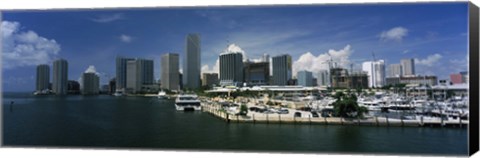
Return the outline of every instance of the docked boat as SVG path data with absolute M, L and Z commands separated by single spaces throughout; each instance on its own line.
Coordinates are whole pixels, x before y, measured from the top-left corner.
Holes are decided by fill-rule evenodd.
M 388 105 L 389 111 L 394 112 L 398 112 L 411 111 L 415 110 L 415 106 L 413 106 L 406 100 L 402 98 L 398 98 L 390 102 L 389 107 Z
M 122 91 L 116 91 L 113 95 L 118 97 L 119 96 L 123 96 L 124 95 Z
M 165 91 L 160 91 L 157 96 L 159 100 L 160 99 L 168 99 L 168 96 L 167 96 Z
M 183 111 L 188 111 L 201 110 L 201 103 L 197 95 L 191 94 L 180 94 L 182 95 L 178 95 L 177 99 L 175 100 L 175 104 L 176 110 Z

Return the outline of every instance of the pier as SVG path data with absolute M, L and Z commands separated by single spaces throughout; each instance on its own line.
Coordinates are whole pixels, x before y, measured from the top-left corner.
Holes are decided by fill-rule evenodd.
M 336 117 L 324 117 L 320 116 L 314 117 L 308 114 L 311 112 L 299 111 L 294 111 L 287 114 L 268 114 L 249 111 L 247 115 L 238 115 L 227 112 L 218 104 L 212 102 L 208 103 L 202 103 L 202 111 L 210 114 L 228 123 L 249 123 L 280 124 L 297 124 L 320 125 L 346 125 L 369 126 L 381 126 L 404 127 L 441 127 L 464 128 L 468 126 L 469 122 L 468 120 L 454 119 L 447 120 L 439 118 L 429 118 L 420 116 L 416 119 L 397 119 L 385 117 L 348 118 Z M 294 112 L 302 112 L 302 117 L 294 117 Z

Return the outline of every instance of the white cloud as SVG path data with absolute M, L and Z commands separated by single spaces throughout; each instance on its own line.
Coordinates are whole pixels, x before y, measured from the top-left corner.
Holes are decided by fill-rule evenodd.
M 407 29 L 403 27 L 396 27 L 387 31 L 383 31 L 380 35 L 380 39 L 383 41 L 388 41 L 390 40 L 399 42 L 400 41 L 408 34 L 408 29 Z
M 129 43 L 132 41 L 132 37 L 124 34 L 123 34 L 119 36 L 119 38 L 122 42 Z
M 98 75 L 99 75 L 99 74 L 96 70 L 95 66 L 91 65 L 85 70 L 85 73 L 94 73 Z
M 312 71 L 314 74 L 321 70 L 328 70 L 328 60 L 332 59 L 334 63 L 338 66 L 343 67 L 347 67 L 350 62 L 349 57 L 353 51 L 350 45 L 346 45 L 343 49 L 339 50 L 335 50 L 331 49 L 326 52 L 322 53 L 317 56 L 313 55 L 311 52 L 307 52 L 301 55 L 298 60 L 294 61 L 293 66 L 293 73 L 295 76 L 298 71 L 303 70 Z M 331 54 L 331 58 L 330 57 Z
M 231 44 L 221 53 L 241 53 L 243 57 L 243 61 L 246 61 L 248 58 L 246 52 L 244 50 L 234 43 L 232 44 Z
M 201 69 L 201 72 L 204 73 L 219 73 L 219 59 L 217 59 L 214 66 L 213 66 L 211 70 L 210 67 L 208 64 L 204 64 Z
M 410 50 L 406 49 L 408 50 L 404 50 L 402 53 L 402 54 L 406 54 L 410 52 Z
M 2 37 L 3 53 L 2 51 L 3 59 L 3 68 L 7 69 L 11 69 L 16 67 L 29 66 L 41 64 L 46 64 L 51 62 L 58 54 L 60 50 L 60 45 L 53 39 L 48 39 L 44 37 L 40 36 L 35 32 L 30 30 L 26 31 L 21 31 L 21 24 L 17 22 L 3 21 L 1 24 Z
M 95 22 L 102 23 L 107 23 L 115 21 L 125 19 L 124 14 L 120 13 L 115 13 L 117 14 L 104 15 L 100 15 L 93 18 L 91 20 Z
M 428 66 L 430 67 L 436 64 L 442 57 L 442 55 L 438 54 L 432 54 L 434 55 L 429 55 L 427 58 L 423 59 L 421 59 L 415 58 L 415 64 L 419 65 Z

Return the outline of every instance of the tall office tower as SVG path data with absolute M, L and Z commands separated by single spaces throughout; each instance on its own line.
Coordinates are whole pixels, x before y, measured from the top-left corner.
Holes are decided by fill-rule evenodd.
M 211 88 L 212 87 L 215 85 L 218 85 L 218 73 L 203 73 L 202 76 L 202 86 L 206 86 Z
M 82 82 L 83 87 L 81 91 L 83 95 L 91 95 L 98 94 L 99 92 L 99 77 L 96 73 L 92 72 L 87 72 L 82 74 Z
M 388 77 L 399 77 L 403 76 L 403 74 L 402 65 L 400 64 L 390 64 L 388 67 Z
M 36 91 L 40 91 L 49 89 L 50 77 L 50 69 L 49 65 L 45 64 L 42 64 L 37 66 L 36 79 Z
M 140 67 L 139 71 L 140 77 L 140 81 L 141 85 L 150 85 L 154 84 L 154 80 L 153 69 L 154 65 L 153 64 L 153 60 L 143 59 L 135 59 L 138 63 Z
M 183 83 L 185 88 L 196 89 L 200 88 L 201 82 L 200 83 L 201 61 L 201 55 L 200 38 L 198 34 L 188 34 L 186 38 L 186 48 L 184 64 L 183 71 Z
M 317 74 L 317 85 L 320 86 L 330 86 L 330 76 L 328 70 L 320 70 Z
M 384 60 L 380 60 L 376 61 L 371 61 L 363 62 L 362 66 L 362 70 L 366 72 L 367 72 L 369 84 L 367 85 L 370 87 L 381 87 L 385 86 L 385 67 Z
M 273 84 L 276 85 L 287 85 L 288 81 L 292 79 L 292 60 L 290 55 L 286 54 L 284 55 L 283 55 L 272 57 L 272 67 L 273 75 L 272 73 L 273 79 Z
M 128 60 L 126 64 L 126 84 L 125 91 L 128 93 L 136 93 L 140 91 L 141 87 L 141 77 L 142 79 L 141 70 L 141 66 L 140 62 L 137 61 L 139 60 Z
M 269 84 L 269 78 L 270 71 L 269 66 L 269 62 L 263 60 L 259 62 L 254 62 L 248 61 L 244 62 L 244 82 L 250 85 L 265 85 Z
M 302 71 L 297 72 L 297 84 L 305 87 L 309 87 L 313 86 L 313 77 L 312 72 L 304 70 Z
M 239 52 L 226 52 L 228 53 L 224 53 L 220 54 L 219 64 L 220 78 L 220 85 L 237 85 L 243 82 L 243 57 L 241 53 Z
M 413 57 L 412 59 L 402 59 L 401 62 L 402 69 L 403 73 L 402 76 L 414 76 L 415 74 L 415 65 Z
M 127 69 L 127 62 L 133 60 L 135 60 L 131 58 L 117 57 L 116 58 L 116 90 L 119 91 L 124 91 L 126 87 Z
M 58 59 L 53 62 L 53 79 L 52 88 L 54 93 L 58 95 L 63 95 L 67 94 L 67 90 L 68 72 L 68 62 L 64 59 Z
M 161 56 L 161 87 L 162 89 L 175 90 L 179 90 L 180 86 L 179 69 L 179 55 L 175 53 L 168 53 Z

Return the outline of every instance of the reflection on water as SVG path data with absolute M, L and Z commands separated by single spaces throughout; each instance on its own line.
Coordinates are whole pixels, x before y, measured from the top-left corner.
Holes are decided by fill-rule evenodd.
M 314 152 L 344 152 L 363 153 L 367 152 L 384 153 L 397 153 L 465 155 L 467 151 L 467 130 L 458 128 L 379 127 L 371 126 L 310 125 L 278 124 L 245 124 L 227 123 L 206 113 L 198 112 L 179 112 L 174 109 L 173 100 L 160 100 L 156 98 L 140 97 L 86 96 L 69 96 L 65 97 L 45 96 L 34 96 L 24 93 L 10 94 L 3 95 L 3 108 L 7 109 L 11 100 L 15 102 L 12 112 L 3 110 L 4 130 L 4 144 L 8 146 L 56 146 L 79 147 L 113 147 L 171 149 L 199 149 L 222 150 L 261 151 Z

